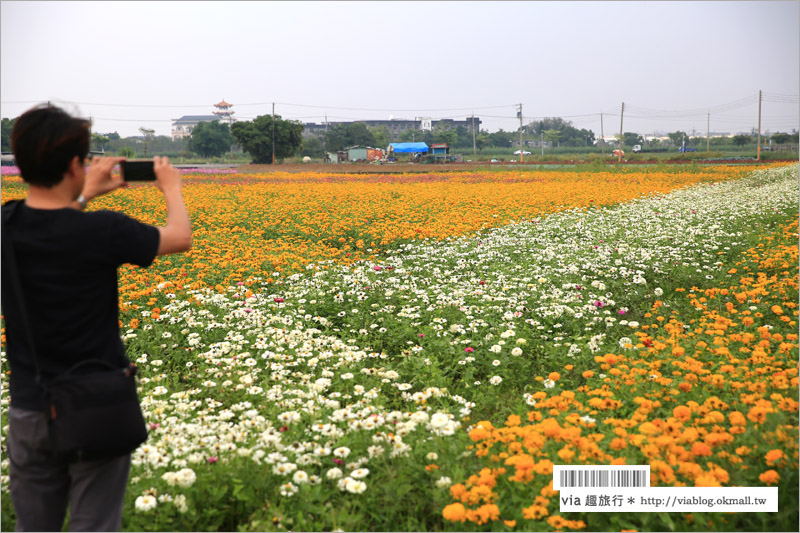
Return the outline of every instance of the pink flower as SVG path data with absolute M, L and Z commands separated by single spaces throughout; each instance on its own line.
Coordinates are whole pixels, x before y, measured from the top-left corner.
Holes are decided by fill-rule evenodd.
M 237 283 L 238 286 L 242 286 L 246 284 L 245 283 L 241 281 Z
M 162 425 L 158 423 L 151 423 L 147 426 L 150 430 L 154 430 L 160 427 Z
M 274 298 L 274 302 L 279 303 L 283 303 L 284 301 L 284 299 L 279 297 L 275 297 L 277 298 Z
M 625 315 L 626 313 L 626 311 L 621 309 L 618 312 L 619 315 Z
M 465 350 L 465 352 L 472 353 L 470 352 L 474 352 L 474 348 L 470 347 L 466 347 Z
M 335 458 L 334 457 L 333 462 L 338 465 L 343 465 L 344 463 L 345 462 L 341 459 L 339 458 Z
M 601 308 L 605 306 L 605 305 L 602 301 L 598 300 L 597 299 L 594 303 L 595 306 L 599 308 Z
M 381 267 L 377 265 L 372 268 L 376 271 L 381 271 L 382 269 L 382 267 Z
M 219 461 L 219 457 L 215 456 L 211 456 L 207 458 L 207 463 L 211 464 L 215 463 Z
M 420 338 L 425 337 L 425 334 L 418 334 L 418 338 L 419 336 Z

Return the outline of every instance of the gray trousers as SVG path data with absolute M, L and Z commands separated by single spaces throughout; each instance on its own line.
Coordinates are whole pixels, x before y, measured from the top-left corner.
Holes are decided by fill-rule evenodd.
M 68 503 L 70 512 L 69 531 L 118 531 L 121 527 L 123 501 L 130 467 L 130 455 L 110 459 L 69 463 L 54 460 L 50 455 L 51 447 L 47 430 L 47 419 L 44 413 L 10 407 L 8 411 L 9 425 L 7 444 L 11 495 L 17 517 L 16 531 L 62 531 Z

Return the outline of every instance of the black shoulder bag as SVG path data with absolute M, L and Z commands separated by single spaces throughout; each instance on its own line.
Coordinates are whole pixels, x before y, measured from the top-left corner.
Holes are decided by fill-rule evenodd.
M 3 214 L 2 260 L 3 268 L 7 268 L 8 279 L 16 297 L 19 325 L 18 334 L 22 333 L 35 362 L 36 382 L 43 388 L 43 409 L 48 418 L 49 435 L 55 455 L 69 461 L 104 459 L 125 455 L 133 451 L 147 439 L 147 430 L 139 402 L 135 381 L 136 367 L 132 364 L 123 368 L 116 367 L 106 361 L 95 359 L 85 360 L 75 365 L 65 373 L 45 382 L 42 377 L 39 359 L 35 347 L 26 308 L 13 247 L 10 242 L 8 222 L 17 210 L 20 202 L 14 202 Z

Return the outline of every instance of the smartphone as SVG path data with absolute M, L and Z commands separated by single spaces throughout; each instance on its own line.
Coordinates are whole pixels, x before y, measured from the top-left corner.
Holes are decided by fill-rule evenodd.
M 121 161 L 121 176 L 124 181 L 156 181 L 156 176 L 154 170 L 154 163 L 151 159 L 150 161 Z

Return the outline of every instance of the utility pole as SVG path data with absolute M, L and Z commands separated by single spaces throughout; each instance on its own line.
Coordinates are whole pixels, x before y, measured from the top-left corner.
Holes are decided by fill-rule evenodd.
M 272 163 L 274 166 L 275 162 L 275 104 L 273 101 L 272 106 Z
M 621 162 L 622 156 L 623 129 L 624 101 L 621 106 L 620 127 L 619 152 L 618 153 L 618 162 Z
M 524 160 L 524 158 L 523 151 L 524 153 L 523 144 L 523 123 L 522 108 L 522 104 L 518 104 L 519 108 L 518 115 L 520 122 L 520 160 L 521 164 Z
M 600 141 L 602 154 L 604 157 L 604 149 L 605 143 L 603 129 L 603 114 L 601 111 L 601 143 Z
M 758 121 L 758 130 L 757 153 L 757 161 L 761 161 L 761 144 L 760 146 L 761 138 L 761 118 L 762 96 L 762 92 L 760 89 L 759 94 L 759 101 L 758 114 L 759 112 Z
M 541 139 L 540 143 L 541 149 L 541 154 L 543 157 L 544 153 L 544 134 L 542 130 L 541 135 Z
M 475 125 L 474 114 L 473 112 L 472 119 L 472 124 L 473 144 L 473 154 L 475 158 L 476 156 L 476 136 Z
M 710 150 L 710 113 L 708 113 L 707 116 L 707 154 Z

